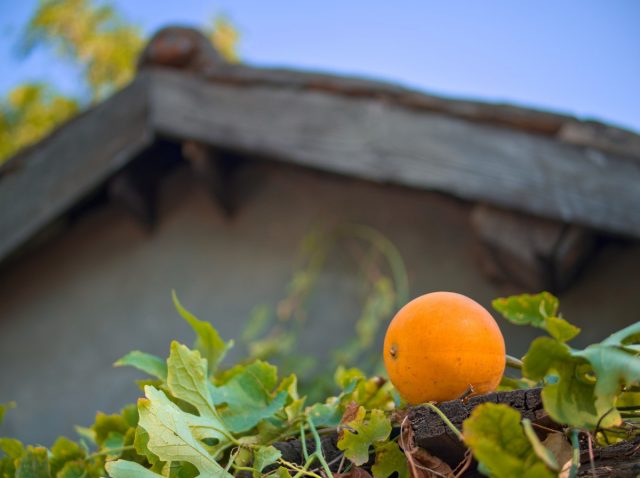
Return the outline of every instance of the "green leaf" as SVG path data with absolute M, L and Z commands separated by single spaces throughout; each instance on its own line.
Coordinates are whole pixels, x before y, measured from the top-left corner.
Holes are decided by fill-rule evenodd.
M 600 417 L 603 417 L 599 424 L 603 428 L 621 424 L 621 418 L 616 406 L 616 398 L 622 393 L 623 387 L 630 387 L 640 384 L 640 358 L 636 353 L 627 351 L 624 347 L 635 341 L 640 341 L 640 321 L 612 335 L 599 344 L 591 345 L 582 351 L 574 352 L 574 356 L 588 360 L 595 373 L 596 380 L 593 391 L 595 398 L 595 406 Z
M 136 350 L 129 353 L 114 363 L 114 366 L 118 367 L 123 366 L 130 366 L 161 380 L 166 381 L 167 377 L 167 367 L 166 362 L 157 356 L 139 351 Z
M 140 399 L 138 403 L 140 419 L 139 426 L 147 431 L 149 439 L 147 445 L 148 449 L 164 462 L 185 461 L 195 466 L 201 475 L 213 478 L 228 478 L 232 476 L 220 466 L 212 454 L 220 451 L 229 444 L 229 440 L 223 431 L 219 429 L 220 424 L 207 417 L 200 417 L 186 413 L 168 399 L 164 393 L 148 385 L 145 389 L 146 399 Z M 210 442 L 213 440 L 219 443 L 215 446 L 205 448 L 205 440 Z
M 191 326 L 197 336 L 194 347 L 198 350 L 207 361 L 209 374 L 213 375 L 216 371 L 219 364 L 223 359 L 227 352 L 233 345 L 233 340 L 225 343 L 221 338 L 219 334 L 209 322 L 199 320 L 190 312 L 183 307 L 179 301 L 174 290 L 172 296 L 175 307 L 179 313 Z
M 559 304 L 558 299 L 548 292 L 543 292 L 535 295 L 524 294 L 516 296 L 495 299 L 492 303 L 493 308 L 501 314 L 508 320 L 517 325 L 531 325 L 539 328 L 543 328 L 545 318 L 557 315 Z
M 279 392 L 275 390 L 277 383 L 277 367 L 262 361 L 258 360 L 248 365 L 237 367 L 233 375 L 227 376 L 227 382 L 220 386 L 210 385 L 211 395 L 215 404 L 220 410 L 220 415 L 227 427 L 233 432 L 238 433 L 250 430 L 262 420 L 272 417 L 283 408 L 289 396 L 289 391 L 283 390 Z
M 389 441 L 375 446 L 376 455 L 374 464 L 371 469 L 374 478 L 387 478 L 397 472 L 397 478 L 409 478 L 408 462 L 405 455 L 400 449 L 397 443 L 393 441 Z
M 114 458 L 120 457 L 122 453 L 122 448 L 124 445 L 124 437 L 121 433 L 115 432 L 110 432 L 103 444 L 103 451 L 107 452 L 107 456 Z
M 587 361 L 573 356 L 568 346 L 548 337 L 541 337 L 533 341 L 523 361 L 523 376 L 533 380 L 542 380 L 548 377 L 554 377 L 543 387 L 542 396 L 545 409 L 553 419 L 560 423 L 566 424 L 577 427 L 592 427 L 597 424 L 599 416 L 594 403 L 594 382 L 588 380 L 584 374 L 579 372 L 584 365 L 588 366 Z
M 167 385 L 172 395 L 193 405 L 201 416 L 211 418 L 219 421 L 218 414 L 213 403 L 208 389 L 207 368 L 207 362 L 197 350 L 193 351 L 173 340 L 171 344 L 170 356 L 167 361 L 168 370 L 167 379 Z
M 463 434 L 465 443 L 472 451 L 475 457 L 489 473 L 492 478 L 510 478 L 514 477 L 533 478 L 554 478 L 553 474 L 538 457 L 524 433 L 520 423 L 520 414 L 515 410 L 504 404 L 484 403 L 475 408 L 468 419 L 463 422 Z
M 111 478 L 155 478 L 162 477 L 162 475 L 155 473 L 139 464 L 134 462 L 121 460 L 105 463 L 105 467 L 108 473 Z
M 544 327 L 552 337 L 561 342 L 566 342 L 572 339 L 580 333 L 581 329 L 571 324 L 561 317 L 550 316 L 545 319 Z
M 18 460 L 16 470 L 15 478 L 50 478 L 48 458 L 48 453 L 46 448 L 42 447 L 34 447 L 28 446 L 23 457 Z
M 349 422 L 337 444 L 338 448 L 345 452 L 345 456 L 351 460 L 356 465 L 361 465 L 367 462 L 369 458 L 369 448 L 374 444 L 378 442 L 384 441 L 389 437 L 391 430 L 390 420 L 385 416 L 383 411 L 375 409 L 371 411 L 368 420 L 365 420 L 366 412 L 365 407 L 359 407 L 355 419 Z
M 258 472 L 262 472 L 264 468 L 276 462 L 281 456 L 281 451 L 272 446 L 260 446 L 254 449 L 254 453 L 253 466 Z M 259 478 L 260 474 L 258 473 L 254 473 L 254 477 Z
M 0 449 L 9 457 L 13 459 L 18 459 L 24 454 L 25 450 L 23 444 L 19 440 L 10 438 L 0 438 Z
M 96 416 L 96 420 L 93 426 L 91 427 L 95 433 L 95 442 L 101 448 L 110 433 L 115 432 L 124 435 L 130 426 L 126 419 L 121 415 L 117 414 L 107 415 L 99 411 Z
M 76 461 L 68 461 L 63 467 L 55 476 L 57 478 L 86 478 L 103 476 L 104 474 L 97 464 L 87 464 L 81 460 Z
M 531 421 L 525 418 L 526 419 L 522 419 L 522 425 L 525 434 L 538 458 L 550 469 L 556 472 L 560 471 L 559 468 L 558 463 L 553 453 L 542 444 L 533 428 Z
M 83 439 L 88 441 L 91 443 L 96 444 L 96 435 L 95 431 L 91 428 L 87 427 L 75 426 L 75 430 L 77 434 L 81 437 L 81 441 Z
M 86 452 L 79 444 L 64 437 L 59 437 L 51 448 L 50 465 L 50 469 L 52 476 L 57 476 L 58 473 L 64 466 L 68 462 L 85 458 Z
M 15 402 L 7 402 L 9 403 L 0 404 L 0 424 L 2 424 L 5 415 L 7 410 L 15 408 L 16 406 Z

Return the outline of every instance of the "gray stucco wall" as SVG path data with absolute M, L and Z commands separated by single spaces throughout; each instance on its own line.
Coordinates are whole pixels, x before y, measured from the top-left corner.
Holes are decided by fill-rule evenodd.
M 513 291 L 499 290 L 487 282 L 476 267 L 467 221 L 468 205 L 440 195 L 360 182 L 276 165 L 265 166 L 259 186 L 246 201 L 235 218 L 228 220 L 184 168 L 168 177 L 162 186 L 160 222 L 154 234 L 145 234 L 132 219 L 111 206 L 100 209 L 36 251 L 0 269 L 0 401 L 17 400 L 19 408 L 9 413 L 0 433 L 47 445 L 58 433 L 74 437 L 73 424 L 91 424 L 96 411 L 114 412 L 140 395 L 133 381 L 141 375 L 131 370 L 111 368 L 112 362 L 134 348 L 165 356 L 172 338 L 191 344 L 193 334 L 177 316 L 170 301 L 170 290 L 177 289 L 183 303 L 199 316 L 212 321 L 226 339 L 237 336 L 254 305 L 278 300 L 291 274 L 299 241 L 318 223 L 354 222 L 371 225 L 395 242 L 407 262 L 413 296 L 433 290 L 452 290 L 468 295 L 489 307 L 490 299 Z M 602 339 L 607 333 L 639 319 L 640 295 L 637 272 L 640 268 L 640 246 L 609 246 L 595 257 L 582 279 L 561 298 L 564 315 L 585 329 L 577 345 Z M 334 262 L 329 268 L 312 303 L 311 318 L 303 347 L 318 355 L 333 343 L 341 330 L 350 329 L 358 316 L 357 280 L 354 269 Z M 522 354 L 535 332 L 501 323 L 511 354 Z M 230 359 L 243 352 L 235 348 Z

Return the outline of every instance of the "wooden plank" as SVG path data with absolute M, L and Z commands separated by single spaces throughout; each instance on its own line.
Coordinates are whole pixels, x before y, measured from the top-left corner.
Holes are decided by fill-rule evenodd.
M 552 138 L 494 125 L 487 125 L 433 112 L 417 111 L 392 102 L 299 89 L 278 88 L 259 84 L 241 85 L 218 83 L 170 71 L 153 71 L 151 81 L 152 122 L 160 134 L 197 140 L 211 145 L 268 155 L 296 164 L 377 181 L 446 192 L 468 200 L 483 201 L 567 222 L 572 222 L 640 238 L 640 163 L 625 157 L 560 142 Z
M 148 125 L 147 79 L 144 75 L 139 77 L 130 85 L 103 103 L 89 110 L 55 131 L 48 137 L 10 160 L 9 166 L 0 183 L 0 260 L 23 244 L 44 226 L 58 217 L 84 195 L 129 161 L 133 156 L 151 143 L 153 134 Z

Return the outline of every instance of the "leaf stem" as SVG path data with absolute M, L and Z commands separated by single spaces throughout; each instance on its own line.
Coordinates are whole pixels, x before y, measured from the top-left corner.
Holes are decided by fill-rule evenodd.
M 523 365 L 523 361 L 517 358 L 507 354 L 506 357 L 506 363 L 507 367 L 510 367 L 518 370 L 522 370 Z
M 436 413 L 448 427 L 456 436 L 460 441 L 463 441 L 463 436 L 462 434 L 442 411 L 431 402 L 426 402 L 423 404 Z
M 329 477 L 333 476 L 329 466 L 325 460 L 322 448 L 321 439 L 311 418 L 308 416 L 307 420 L 312 434 L 315 442 L 315 449 L 314 454 L 318 460 L 321 464 L 328 478 Z
M 569 478 L 576 478 L 578 470 L 580 466 L 580 451 L 579 434 L 579 430 L 575 428 L 571 430 L 571 444 L 573 449 L 572 462 L 571 467 L 569 471 Z
M 303 456 L 305 460 L 305 462 L 309 460 L 309 456 L 306 443 L 306 439 L 304 429 L 304 425 L 302 422 L 299 424 L 300 434 L 300 439 Z
M 135 448 L 132 444 L 128 446 L 110 448 L 102 451 L 98 451 L 91 454 L 87 455 L 87 459 L 90 459 L 98 457 L 124 451 L 132 450 Z

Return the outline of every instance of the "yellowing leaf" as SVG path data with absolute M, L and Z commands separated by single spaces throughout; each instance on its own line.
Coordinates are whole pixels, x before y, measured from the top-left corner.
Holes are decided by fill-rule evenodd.
M 501 313 L 508 320 L 517 325 L 530 325 L 545 330 L 556 339 L 562 342 L 565 342 L 572 339 L 580 332 L 579 328 L 571 324 L 564 319 L 558 316 L 558 310 L 559 304 L 558 299 L 548 292 L 543 292 L 536 295 L 525 294 L 506 298 L 495 299 L 492 303 L 494 309 Z
M 170 356 L 167 360 L 167 385 L 172 395 L 193 405 L 198 411 L 200 415 L 217 419 L 218 415 L 210 396 L 208 388 L 207 369 L 207 363 L 198 351 L 193 351 L 173 340 L 171 344 Z
M 138 403 L 140 418 L 139 425 L 147 431 L 148 435 L 147 448 L 165 462 L 185 461 L 194 465 L 202 476 L 214 478 L 231 478 L 230 474 L 224 470 L 205 446 L 203 440 L 214 440 L 218 442 L 216 451 L 223 449 L 228 443 L 228 439 L 219 428 L 219 424 L 205 417 L 199 417 L 185 412 L 167 398 L 165 394 L 151 386 L 146 386 L 145 391 L 146 399 L 140 399 Z
M 554 475 L 538 457 L 526 436 L 520 424 L 520 413 L 506 405 L 500 404 L 486 403 L 480 405 L 474 409 L 471 415 L 463 424 L 463 431 L 464 441 L 472 451 L 475 457 L 490 474 L 493 478 L 511 478 L 515 477 L 532 478 L 553 478 Z
M 41 447 L 34 447 L 28 446 L 25 453 L 18 461 L 16 467 L 15 478 L 50 478 L 47 448 Z
M 382 410 L 375 409 L 370 412 L 369 418 L 365 420 L 366 415 L 366 411 L 364 407 L 359 407 L 356 418 L 346 425 L 337 444 L 338 448 L 345 452 L 345 456 L 351 460 L 356 465 L 361 465 L 367 462 L 369 458 L 369 449 L 375 443 L 384 441 L 389 437 L 391 430 L 390 420 L 385 416 Z
M 397 478 L 409 478 L 408 463 L 405 455 L 399 447 L 397 443 L 393 441 L 389 441 L 375 446 L 375 454 L 376 452 L 375 462 L 371 469 L 374 478 L 387 478 L 397 472 Z

